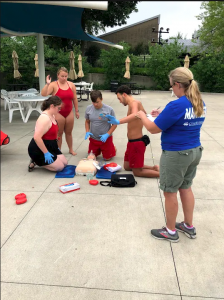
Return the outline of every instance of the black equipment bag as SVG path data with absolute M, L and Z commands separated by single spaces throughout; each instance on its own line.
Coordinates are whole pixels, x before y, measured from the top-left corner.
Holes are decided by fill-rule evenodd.
M 135 180 L 134 176 L 131 174 L 112 174 L 111 179 L 111 181 L 101 181 L 100 183 L 102 186 L 106 186 L 122 188 L 127 187 L 133 187 L 138 183 Z

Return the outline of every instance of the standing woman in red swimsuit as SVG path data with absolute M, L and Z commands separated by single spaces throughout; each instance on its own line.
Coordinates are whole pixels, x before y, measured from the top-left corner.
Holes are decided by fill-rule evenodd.
M 74 124 L 74 120 L 73 103 L 75 108 L 75 113 L 77 120 L 79 117 L 78 102 L 76 93 L 76 89 L 75 85 L 71 82 L 67 81 L 68 75 L 68 71 L 65 67 L 61 67 L 57 73 L 58 81 L 51 82 L 50 74 L 46 78 L 46 84 L 42 90 L 40 95 L 45 96 L 50 95 L 55 96 L 53 95 L 60 97 L 62 101 L 62 107 L 60 111 L 56 116 L 56 119 L 58 123 L 59 128 L 58 135 L 58 145 L 61 150 L 63 132 L 65 132 L 65 136 L 68 146 L 70 154 L 74 155 L 78 154 L 73 150 L 73 143 L 72 132 Z

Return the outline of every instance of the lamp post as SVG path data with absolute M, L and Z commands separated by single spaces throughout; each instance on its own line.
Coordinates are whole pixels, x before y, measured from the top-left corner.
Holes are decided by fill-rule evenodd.
M 152 29 L 152 32 L 157 33 L 159 33 L 159 42 L 155 42 L 155 40 L 153 37 L 151 43 L 158 43 L 159 45 L 163 45 L 163 43 L 161 41 L 162 37 L 162 33 L 169 33 L 169 28 L 166 29 L 166 31 L 163 31 L 164 28 L 162 26 L 159 31 L 156 31 L 154 26 Z M 168 38 L 167 40 L 164 41 L 168 42 Z

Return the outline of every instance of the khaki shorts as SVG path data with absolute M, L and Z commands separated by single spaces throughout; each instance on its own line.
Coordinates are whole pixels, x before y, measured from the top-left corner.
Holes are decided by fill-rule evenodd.
M 160 160 L 160 189 L 167 192 L 175 193 L 180 189 L 188 189 L 192 185 L 193 179 L 196 174 L 196 170 L 202 156 L 202 152 L 203 148 L 202 146 L 198 146 L 198 147 L 186 150 L 176 151 L 170 151 L 162 150 L 162 154 Z

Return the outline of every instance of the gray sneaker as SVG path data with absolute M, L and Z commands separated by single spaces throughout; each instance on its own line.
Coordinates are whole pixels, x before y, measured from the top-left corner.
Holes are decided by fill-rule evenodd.
M 154 238 L 162 240 L 166 240 L 172 242 L 178 242 L 179 240 L 179 236 L 177 230 L 176 233 L 173 235 L 169 234 L 169 233 L 166 228 L 167 227 L 162 227 L 162 229 L 153 229 L 151 230 L 151 234 Z
M 175 228 L 179 231 L 184 233 L 188 238 L 195 239 L 196 237 L 196 230 L 194 226 L 192 229 L 189 229 L 184 226 L 184 222 L 180 222 L 182 223 L 176 223 Z

